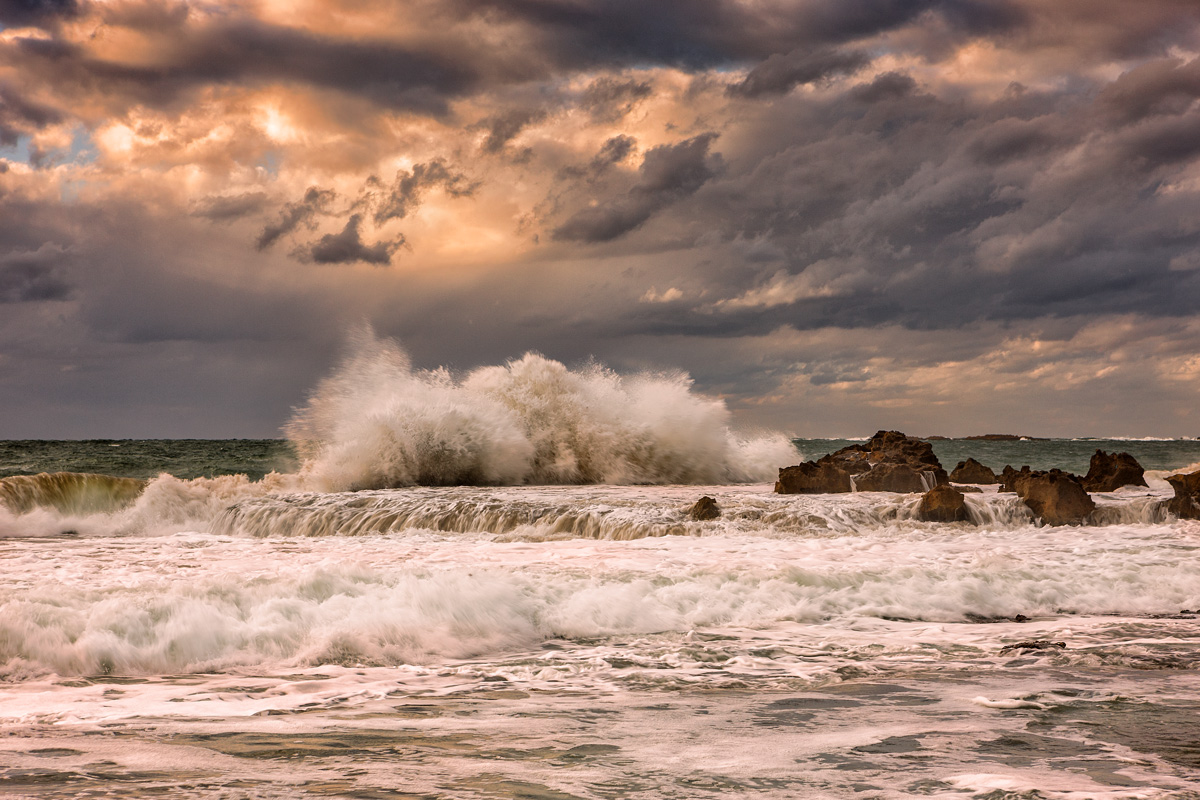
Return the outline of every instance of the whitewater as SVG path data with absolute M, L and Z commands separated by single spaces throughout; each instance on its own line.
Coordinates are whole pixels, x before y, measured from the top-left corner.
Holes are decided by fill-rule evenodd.
M 966 496 L 972 522 L 939 524 L 916 520 L 917 494 L 777 495 L 770 482 L 777 469 L 841 445 L 733 432 L 723 403 L 695 393 L 685 375 L 621 376 L 595 365 L 573 370 L 536 354 L 468 374 L 415 370 L 399 347 L 364 334 L 345 362 L 295 414 L 285 443 L 0 443 L 0 511 L 0 796 L 49 798 L 165 796 L 191 798 L 695 798 L 700 797 L 1199 798 L 1200 524 L 1163 513 L 1167 474 L 1198 467 L 1195 441 L 935 443 L 938 447 L 1079 470 L 1078 454 L 1117 444 L 1142 458 L 1150 485 L 1094 495 L 1100 509 L 1087 527 L 1041 527 L 1016 497 L 990 487 Z M 716 499 L 721 517 L 697 522 L 687 511 L 702 495 Z

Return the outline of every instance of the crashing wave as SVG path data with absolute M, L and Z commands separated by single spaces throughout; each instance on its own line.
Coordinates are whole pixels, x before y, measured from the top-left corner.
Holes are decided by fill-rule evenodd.
M 730 414 L 722 401 L 692 393 L 692 381 L 682 373 L 621 376 L 598 365 L 572 371 L 561 363 L 532 353 L 501 366 L 484 367 L 458 378 L 445 369 L 415 371 L 407 354 L 396 344 L 364 331 L 356 337 L 354 350 L 332 376 L 322 381 L 305 407 L 299 410 L 285 430 L 305 461 L 301 475 L 312 488 L 329 491 L 420 485 L 615 484 L 715 484 L 771 480 L 779 466 L 793 462 L 797 455 L 792 444 L 781 434 L 743 440 L 730 431 Z

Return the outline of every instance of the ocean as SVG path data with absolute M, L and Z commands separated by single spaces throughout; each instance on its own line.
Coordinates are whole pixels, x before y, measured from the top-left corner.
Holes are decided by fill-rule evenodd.
M 399 346 L 364 333 L 357 347 L 285 426 L 287 440 L 0 442 L 0 796 L 45 798 L 634 798 L 1200 798 L 1200 522 L 1174 520 L 1161 509 L 1172 471 L 1200 469 L 1200 441 L 935 441 L 945 467 L 970 454 L 997 470 L 1007 464 L 1084 471 L 1094 449 L 1130 452 L 1142 461 L 1149 485 L 1094 495 L 1099 507 L 1086 527 L 1041 527 L 1019 499 L 992 486 L 967 497 L 970 523 L 918 522 L 916 494 L 777 495 L 772 485 L 779 468 L 838 449 L 848 442 L 735 433 L 723 402 L 694 393 L 688 376 L 672 373 L 619 376 L 594 364 L 576 371 L 536 354 L 464 375 L 415 369 Z M 704 495 L 721 507 L 718 519 L 694 521 L 687 511 Z
M 1165 518 L 1156 503 L 1172 494 L 1162 477 L 1200 462 L 1200 441 L 935 441 L 935 450 L 948 470 L 969 453 L 998 471 L 1006 463 L 1083 471 L 1096 448 L 1133 453 L 1148 470 L 1149 485 L 1100 495 L 1096 525 L 1040 528 L 1015 498 L 990 488 L 969 497 L 972 523 L 934 524 L 913 519 L 918 494 L 775 495 L 768 483 L 421 486 L 351 491 L 302 489 L 292 479 L 304 460 L 287 440 L 0 442 L 0 477 L 25 487 L 0 518 L 0 796 L 48 798 L 744 798 L 1200 798 L 1200 523 Z M 69 491 L 42 474 L 59 471 L 112 475 Z M 685 512 L 706 494 L 723 509 L 717 521 L 692 522 Z M 795 440 L 797 451 L 810 459 L 845 445 L 844 440 Z M 122 502 L 120 477 L 150 480 Z

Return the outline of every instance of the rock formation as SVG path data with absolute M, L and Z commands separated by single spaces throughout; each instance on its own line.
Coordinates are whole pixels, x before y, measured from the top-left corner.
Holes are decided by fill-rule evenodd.
M 1200 471 L 1191 473 L 1170 475 L 1166 479 L 1175 491 L 1174 497 L 1166 502 L 1166 510 L 1180 519 L 1200 519 Z
M 1021 467 L 1019 471 L 1007 464 L 1003 469 L 999 480 L 1000 486 L 998 491 L 1019 493 L 1016 487 L 1019 480 L 1028 477 L 1032 474 L 1030 467 L 1026 465 Z
M 1076 476 L 1057 469 L 1017 473 L 1014 479 L 1015 492 L 1044 524 L 1053 526 L 1083 524 L 1095 509 L 1095 504 Z
M 840 467 L 826 461 L 827 456 L 817 462 L 804 462 L 795 466 L 781 468 L 775 488 L 775 493 L 791 494 L 840 493 L 853 491 L 850 474 Z
M 970 516 L 965 503 L 964 493 L 947 484 L 934 487 L 923 496 L 917 510 L 917 518 L 923 521 L 942 522 L 969 521 Z
M 973 458 L 969 458 L 965 461 L 961 461 L 949 475 L 949 480 L 955 483 L 978 484 L 995 484 L 999 482 L 995 472 Z
M 934 486 L 947 483 L 948 477 L 929 443 L 895 431 L 879 431 L 867 442 L 849 446 L 815 461 L 781 469 L 775 491 L 779 493 L 826 493 L 862 491 L 923 492 Z
M 703 496 L 689 509 L 688 514 L 690 519 L 698 521 L 706 521 L 716 519 L 721 516 L 721 510 L 715 499 L 709 496 Z
M 1083 487 L 1090 492 L 1112 492 L 1126 485 L 1147 486 L 1144 476 L 1144 470 L 1133 456 L 1124 452 L 1110 455 L 1098 449 L 1091 459 L 1087 475 L 1083 479 Z

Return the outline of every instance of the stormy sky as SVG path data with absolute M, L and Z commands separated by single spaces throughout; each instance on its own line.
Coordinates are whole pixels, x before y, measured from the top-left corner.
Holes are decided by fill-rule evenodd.
M 347 332 L 364 322 L 404 343 L 418 366 L 466 370 L 536 351 L 574 366 L 596 360 L 618 371 L 687 370 L 699 391 L 724 398 L 739 422 L 805 436 L 867 435 L 883 427 L 921 434 L 1200 436 L 1200 7 L 1192 0 L 343 0 L 0 0 L 0 438 L 273 436 L 339 356 Z

